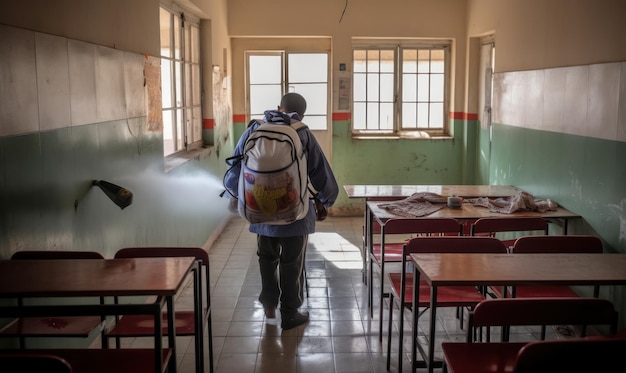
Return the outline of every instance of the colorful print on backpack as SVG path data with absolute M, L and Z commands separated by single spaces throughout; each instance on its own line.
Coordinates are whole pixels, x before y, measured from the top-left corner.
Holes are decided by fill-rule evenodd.
M 296 130 L 305 125 L 300 122 L 292 125 L 265 123 L 260 124 L 257 129 L 252 132 L 244 144 L 238 194 L 238 213 L 251 223 L 282 225 L 292 223 L 305 217 L 309 209 L 307 165 L 301 142 Z

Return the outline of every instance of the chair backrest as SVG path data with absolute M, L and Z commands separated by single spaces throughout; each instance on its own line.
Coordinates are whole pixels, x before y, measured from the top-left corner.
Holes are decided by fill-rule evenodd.
M 207 251 L 200 247 L 129 247 L 118 250 L 113 257 L 117 258 L 166 257 L 193 257 L 197 260 L 201 261 L 202 264 L 208 266 L 209 262 L 209 256 Z
M 105 259 L 100 253 L 92 251 L 68 251 L 46 250 L 34 250 L 32 251 L 20 251 L 16 252 L 12 255 L 11 260 L 19 260 L 42 259 L 50 260 L 51 259 Z
M 618 313 L 611 302 L 605 299 L 581 297 L 564 298 L 503 298 L 487 299 L 481 302 L 471 311 L 469 316 L 468 341 L 472 341 L 471 334 L 474 328 L 483 327 L 510 326 L 568 325 L 606 325 L 610 327 L 610 334 L 617 333 Z
M 20 373 L 25 372 L 40 373 L 72 373 L 72 369 L 69 363 L 65 360 L 55 355 L 23 352 L 18 353 L 0 353 L 0 365 L 3 373 Z
M 473 235 L 480 233 L 514 232 L 525 231 L 544 231 L 546 235 L 548 232 L 548 222 L 544 219 L 540 217 L 508 217 L 490 217 L 477 219 L 471 226 L 470 230 L 470 234 Z
M 456 219 L 450 218 L 401 218 L 399 219 L 390 219 L 385 222 L 383 229 L 385 234 L 449 234 L 462 235 L 462 225 Z
M 524 236 L 517 239 L 514 244 L 512 250 L 513 253 L 603 253 L 603 243 L 598 237 L 587 235 L 538 235 L 536 236 Z
M 506 246 L 498 239 L 491 237 L 452 236 L 425 236 L 423 237 L 416 237 L 409 240 L 405 245 L 405 256 L 414 253 L 507 253 Z
M 568 340 L 557 340 L 532 342 L 526 345 L 519 351 L 514 369 L 514 373 L 542 373 L 565 372 L 571 373 L 580 372 L 626 372 L 626 360 L 622 355 L 626 349 L 626 339 L 605 339 L 599 340 L 572 339 Z

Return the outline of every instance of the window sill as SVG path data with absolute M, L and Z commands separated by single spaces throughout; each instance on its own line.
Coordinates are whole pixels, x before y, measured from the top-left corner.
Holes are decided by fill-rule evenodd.
M 414 140 L 452 140 L 455 138 L 453 136 L 440 134 L 436 135 L 431 135 L 425 132 L 421 132 L 417 133 L 390 134 L 374 134 L 370 135 L 364 134 L 353 134 L 352 138 L 356 140 L 395 140 L 399 139 Z
M 192 160 L 199 160 L 207 157 L 211 155 L 213 151 L 214 147 L 210 146 L 208 147 L 200 147 L 181 152 L 165 157 L 164 162 L 164 169 L 165 173 L 169 172 L 175 168 L 185 164 Z

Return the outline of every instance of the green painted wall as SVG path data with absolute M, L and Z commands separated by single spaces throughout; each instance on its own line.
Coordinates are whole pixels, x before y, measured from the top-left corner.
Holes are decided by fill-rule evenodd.
M 351 137 L 350 121 L 337 121 L 333 123 L 333 169 L 339 185 L 375 184 L 463 184 L 465 179 L 463 163 L 468 156 L 468 151 L 472 152 L 476 147 L 475 141 L 468 146 L 466 132 L 468 127 L 473 132 L 474 124 L 459 120 L 451 120 L 453 139 L 396 139 L 392 140 L 370 139 L 355 139 Z M 352 215 L 363 214 L 363 201 L 359 199 L 349 199 L 342 187 L 338 199 L 332 211 L 335 215 Z M 473 142 L 475 136 L 470 136 Z M 474 154 L 469 154 L 471 160 Z
M 626 172 L 622 164 L 626 157 L 626 143 L 544 131 L 533 130 L 498 124 L 493 125 L 493 144 L 490 168 L 490 182 L 494 184 L 513 184 L 540 198 L 550 198 L 566 208 L 581 215 L 583 219 L 573 220 L 568 227 L 568 234 L 591 234 L 603 238 L 605 252 L 615 252 L 626 253 Z M 622 286 L 603 286 L 601 290 L 601 297 L 610 299 L 619 311 L 626 309 L 626 289 Z M 626 315 L 620 311 L 620 326 L 626 325 Z M 591 289 L 582 287 L 579 293 L 591 296 Z M 555 233 L 560 233 L 558 227 Z

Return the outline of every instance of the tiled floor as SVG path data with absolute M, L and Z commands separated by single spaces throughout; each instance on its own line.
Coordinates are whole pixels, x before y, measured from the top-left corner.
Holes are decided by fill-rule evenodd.
M 260 279 L 256 254 L 256 236 L 250 233 L 243 219 L 234 218 L 210 250 L 211 287 L 215 373 L 313 372 L 317 373 L 386 372 L 386 321 L 384 325 L 383 341 L 379 342 L 377 311 L 371 319 L 367 311 L 367 288 L 362 279 L 362 261 L 360 251 L 363 218 L 330 218 L 317 224 L 317 233 L 310 236 L 306 264 L 309 289 L 303 308 L 310 312 L 311 320 L 307 325 L 285 331 L 280 328 L 280 318 L 266 320 L 261 306 L 257 299 L 260 291 Z M 452 309 L 443 309 L 438 314 L 437 344 L 444 340 L 463 340 L 465 336 Z M 194 373 L 194 348 L 192 337 L 177 338 L 179 373 Z M 191 286 L 178 298 L 176 306 L 180 309 L 191 308 Z M 397 372 L 397 323 L 393 339 L 391 372 Z M 420 319 L 419 331 L 421 343 L 427 342 L 424 336 L 429 317 L 425 313 Z M 403 372 L 410 372 L 408 354 L 404 353 Z M 405 352 L 410 350 L 409 333 L 405 333 Z M 135 346 L 141 343 L 152 343 L 151 339 L 143 342 L 136 340 L 128 343 Z M 526 330 L 520 337 L 527 337 L 531 331 Z M 411 330 L 408 321 L 404 326 L 407 332 Z M 377 279 L 374 286 L 380 286 Z M 379 308 L 375 302 L 375 311 Z

